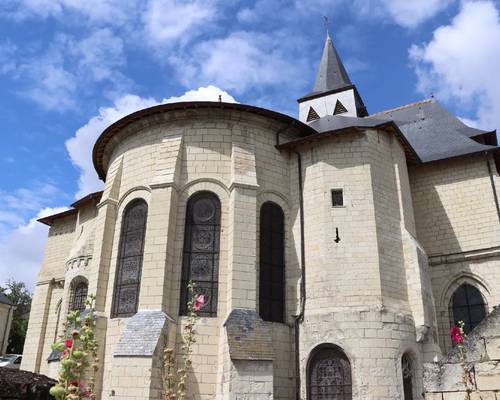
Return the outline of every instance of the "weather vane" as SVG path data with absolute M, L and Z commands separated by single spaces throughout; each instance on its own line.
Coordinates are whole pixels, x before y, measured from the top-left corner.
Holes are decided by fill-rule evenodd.
M 323 16 L 325 29 L 326 29 L 327 36 L 329 36 L 329 20 L 328 16 Z

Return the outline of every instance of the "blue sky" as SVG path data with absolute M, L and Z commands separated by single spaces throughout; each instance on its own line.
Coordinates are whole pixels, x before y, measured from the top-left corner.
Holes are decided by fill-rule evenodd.
M 191 100 L 216 100 L 221 93 L 224 100 L 252 104 L 297 116 L 297 99 L 311 90 L 325 39 L 324 14 L 330 18 L 329 28 L 336 46 L 369 111 L 373 113 L 435 95 L 446 107 L 471 124 L 486 129 L 500 128 L 500 26 L 498 1 L 409 0 L 225 0 L 1 0 L 0 5 L 0 128 L 2 143 L 0 152 L 0 283 L 10 278 L 22 279 L 33 286 L 43 255 L 47 228 L 35 222 L 35 218 L 61 210 L 79 197 L 100 187 L 91 163 L 91 148 L 99 133 L 113 121 L 137 109 L 168 101 Z

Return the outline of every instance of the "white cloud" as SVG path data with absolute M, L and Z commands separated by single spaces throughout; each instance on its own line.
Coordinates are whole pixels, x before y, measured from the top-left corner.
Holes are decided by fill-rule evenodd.
M 46 203 L 58 197 L 61 193 L 57 187 L 50 183 L 39 183 L 30 188 L 22 187 L 10 193 L 0 192 L 0 203 L 2 206 L 2 211 L 12 211 L 17 213 L 21 216 L 25 216 L 23 213 L 35 211 L 39 210 Z
M 410 56 L 418 76 L 418 90 L 427 94 L 433 91 L 440 97 L 446 100 L 457 100 L 475 112 L 479 125 L 484 129 L 491 129 L 500 128 L 500 77 L 498 73 L 500 69 L 500 23 L 499 12 L 495 4 L 491 1 L 464 2 L 460 11 L 449 25 L 442 26 L 435 30 L 431 41 L 420 46 L 414 45 L 410 50 Z
M 203 85 L 212 82 L 216 85 L 233 90 L 237 93 L 242 93 L 251 88 L 262 90 L 266 87 L 284 85 L 288 86 L 296 84 L 302 80 L 301 68 L 305 66 L 304 60 L 299 57 L 290 58 L 294 44 L 287 43 L 289 37 L 279 32 L 267 33 L 237 31 L 224 38 L 204 41 L 193 48 L 189 56 L 177 57 L 171 57 L 170 61 L 175 65 L 181 80 L 186 85 L 193 81 Z
M 185 1 L 173 0 L 150 0 L 142 17 L 145 27 L 145 31 L 147 36 L 153 43 L 165 46 L 169 46 L 178 40 L 182 41 L 188 37 L 191 38 L 202 30 L 207 28 L 209 24 L 216 16 L 216 3 L 212 0 L 189 0 Z
M 27 87 L 18 92 L 34 101 L 46 109 L 64 110 L 76 108 L 83 96 L 98 84 L 101 91 L 113 91 L 117 88 L 126 87 L 128 81 L 120 71 L 120 67 L 125 66 L 125 58 L 122 40 L 107 28 L 95 30 L 85 37 L 78 39 L 70 35 L 58 34 L 42 55 L 18 55 L 17 68 L 9 68 L 6 72 L 15 72 L 14 76 L 19 79 Z M 7 47 L 7 49 L 12 53 L 12 49 Z
M 87 20 L 94 23 L 109 23 L 114 24 L 123 23 L 130 18 L 130 13 L 139 6 L 140 2 L 133 0 L 29 0 L 11 0 L 7 14 L 17 19 L 24 19 L 32 17 L 39 17 L 46 18 L 50 17 L 62 19 L 67 18 L 69 13 L 74 13 L 84 17 Z
M 414 28 L 426 21 L 434 17 L 456 0 L 420 0 L 416 1 L 406 0 L 355 0 L 353 4 L 355 9 L 364 17 L 372 18 L 375 17 L 384 19 L 391 18 L 394 23 L 406 28 Z
M 190 90 L 178 97 L 174 96 L 163 100 L 162 103 L 170 103 L 188 101 L 218 101 L 220 95 L 223 102 L 236 103 L 237 101 L 230 94 L 225 91 L 211 85 L 205 87 L 201 87 L 195 90 Z
M 74 47 L 70 49 L 77 60 L 77 67 L 84 75 L 88 74 L 92 77 L 94 81 L 99 82 L 105 79 L 113 78 L 117 68 L 122 67 L 125 63 L 125 59 L 122 39 L 114 35 L 111 30 L 106 28 L 97 30 L 87 37 L 82 40 Z
M 7 235 L 0 243 L 0 285 L 11 279 L 17 280 L 25 282 L 30 289 L 34 288 L 35 281 L 43 260 L 43 256 L 47 237 L 47 227 L 37 222 L 38 218 L 64 211 L 66 208 L 44 208 L 39 212 L 37 216 L 25 224 L 20 224 Z
M 185 101 L 216 101 L 221 93 L 223 101 L 230 102 L 235 102 L 235 100 L 230 94 L 214 86 L 208 86 L 206 87 L 201 87 L 196 90 L 191 90 L 178 97 L 172 97 L 158 101 L 152 98 L 144 98 L 134 95 L 128 94 L 123 96 L 116 100 L 113 106 L 100 108 L 98 114 L 91 118 L 85 125 L 78 129 L 74 137 L 70 138 L 66 143 L 66 147 L 72 162 L 80 171 L 78 191 L 74 197 L 79 198 L 91 192 L 97 191 L 102 189 L 102 183 L 98 179 L 92 161 L 92 150 L 95 142 L 104 129 L 114 122 L 127 115 L 135 111 L 163 103 L 167 103 Z

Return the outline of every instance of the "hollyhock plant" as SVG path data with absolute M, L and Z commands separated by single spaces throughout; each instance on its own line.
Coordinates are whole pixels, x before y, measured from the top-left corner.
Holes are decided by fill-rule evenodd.
M 463 371 L 462 374 L 462 382 L 465 388 L 465 400 L 469 400 L 472 390 L 469 385 L 473 386 L 474 382 L 471 368 L 468 367 L 467 362 L 467 358 L 466 349 L 464 345 L 464 339 L 467 337 L 464 331 L 465 323 L 459 320 L 458 325 L 453 326 L 450 330 L 450 335 L 453 343 L 458 347 L 460 354 L 460 363 Z
M 79 310 L 70 312 L 64 325 L 64 332 L 61 336 L 59 341 L 52 346 L 54 350 L 61 352 L 59 378 L 59 382 L 50 389 L 50 394 L 57 400 L 72 400 L 93 399 L 97 398 L 94 392 L 95 382 L 95 377 L 98 367 L 97 348 L 98 346 L 94 334 L 96 324 L 94 314 L 94 304 L 95 298 L 91 295 L 86 302 L 86 313 L 82 316 Z M 82 379 L 85 377 L 89 379 L 87 383 Z
M 199 312 L 204 305 L 205 303 L 205 295 L 203 294 L 199 294 L 196 298 L 194 306 L 194 310 L 197 312 Z
M 196 341 L 195 334 L 196 336 L 195 326 L 198 315 L 197 313 L 202 309 L 205 304 L 205 294 L 195 294 L 195 283 L 191 281 L 187 284 L 190 295 L 190 299 L 187 305 L 188 306 L 187 321 L 184 326 L 182 338 L 183 342 L 182 348 L 183 352 L 183 366 L 175 374 L 175 356 L 172 348 L 166 348 L 164 351 L 164 400 L 171 400 L 175 399 L 184 400 L 186 395 L 186 385 L 187 375 L 192 364 L 191 360 L 192 346 Z
M 458 326 L 453 326 L 450 331 L 450 333 L 452 340 L 454 344 L 459 344 L 463 342 L 463 330 Z

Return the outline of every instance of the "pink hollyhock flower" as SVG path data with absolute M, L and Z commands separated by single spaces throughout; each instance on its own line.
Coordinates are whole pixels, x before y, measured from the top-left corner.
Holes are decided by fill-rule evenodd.
M 205 295 L 203 294 L 199 294 L 196 299 L 194 307 L 195 311 L 199 312 L 204 305 L 205 303 Z
M 461 328 L 457 326 L 453 326 L 450 331 L 450 333 L 452 340 L 455 344 L 459 344 L 463 342 L 463 336 Z
M 73 340 L 71 339 L 66 339 L 64 343 L 67 348 L 71 348 L 73 345 Z
M 73 330 L 72 332 L 72 336 L 75 337 L 79 336 L 79 334 L 78 330 Z

